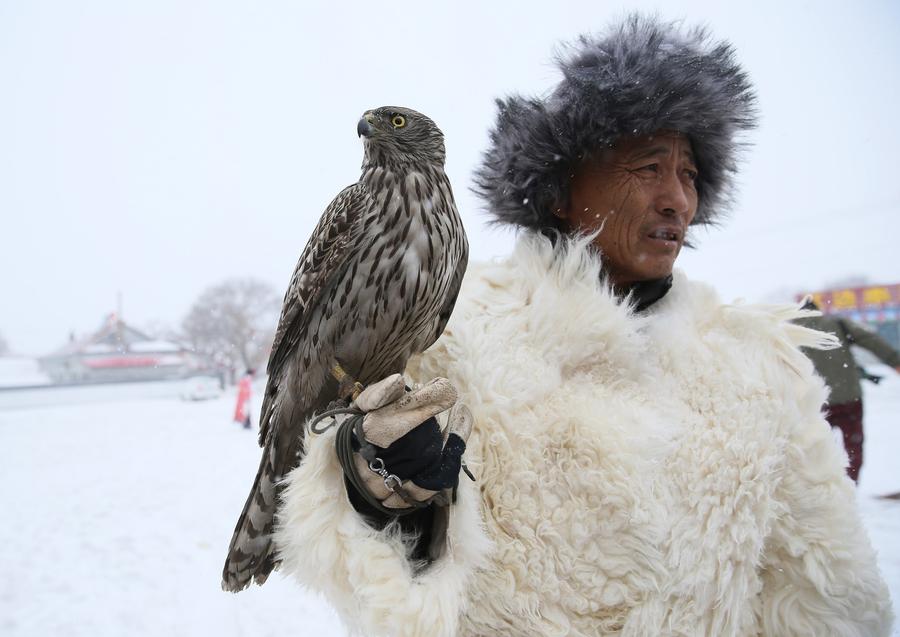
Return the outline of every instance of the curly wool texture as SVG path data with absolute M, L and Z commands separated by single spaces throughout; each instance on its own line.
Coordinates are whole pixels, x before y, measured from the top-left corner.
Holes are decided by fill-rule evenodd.
M 351 635 L 395 637 L 453 637 L 458 634 L 459 618 L 465 614 L 467 603 L 466 592 L 472 572 L 482 565 L 489 550 L 489 541 L 483 530 L 478 510 L 477 486 L 465 479 L 460 482 L 458 499 L 451 512 L 445 556 L 421 575 L 416 574 L 410 560 L 411 547 L 393 524 L 379 532 L 368 526 L 349 503 L 342 471 L 334 451 L 335 428 L 322 435 L 307 435 L 308 454 L 304 462 L 287 476 L 274 538 L 282 561 L 281 570 L 312 590 L 323 594 L 336 609 Z
M 564 78 L 547 99 L 512 96 L 498 101 L 499 115 L 490 136 L 491 143 L 475 176 L 475 191 L 485 199 L 495 222 L 535 229 L 559 228 L 559 219 L 552 213 L 568 202 L 570 176 L 574 167 L 588 155 L 609 146 L 623 136 L 640 136 L 664 130 L 676 130 L 690 137 L 697 164 L 699 204 L 693 224 L 712 224 L 728 210 L 740 147 L 737 134 L 756 126 L 755 97 L 749 80 L 735 60 L 732 46 L 725 42 L 714 42 L 704 28 L 682 30 L 678 25 L 634 14 L 601 37 L 582 36 L 570 48 L 570 54 L 557 60 Z
M 599 282 L 600 265 L 586 238 L 557 244 L 525 232 L 512 256 L 504 262 L 472 268 L 445 335 L 407 370 L 418 379 L 444 373 L 458 388 L 477 420 L 466 452 L 481 489 L 483 519 L 495 548 L 490 565 L 473 574 L 459 635 L 678 636 L 889 635 L 891 619 L 890 601 L 855 507 L 853 487 L 843 471 L 846 459 L 819 412 L 826 390 L 798 346 L 820 346 L 831 342 L 823 334 L 787 323 L 800 313 L 792 306 L 723 305 L 711 289 L 676 272 L 673 289 L 646 314 L 634 315 Z
M 504 261 L 471 268 L 447 330 L 432 349 L 409 362 L 411 380 L 449 377 L 476 418 L 465 457 L 478 482 L 461 479 L 459 500 L 452 510 L 446 555 L 420 573 L 407 563 L 407 548 L 396 534 L 369 529 L 349 504 L 329 433 L 309 439 L 308 460 L 288 476 L 277 538 L 284 570 L 325 595 L 355 633 L 412 637 L 553 636 L 583 637 L 788 636 L 887 637 L 892 619 L 889 597 L 855 506 L 853 483 L 844 474 L 845 457 L 820 412 L 826 389 L 798 347 L 826 344 L 825 335 L 787 322 L 801 314 L 793 307 L 723 305 L 712 290 L 677 273 L 671 291 L 645 314 L 635 315 L 599 279 L 600 263 L 586 238 L 557 242 L 525 232 L 513 254 Z

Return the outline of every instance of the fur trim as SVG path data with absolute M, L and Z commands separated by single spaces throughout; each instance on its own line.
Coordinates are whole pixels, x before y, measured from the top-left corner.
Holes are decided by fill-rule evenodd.
M 681 131 L 690 138 L 698 166 L 699 205 L 693 224 L 712 224 L 729 206 L 739 147 L 735 135 L 756 125 L 755 96 L 748 78 L 736 62 L 731 44 L 712 41 L 705 28 L 682 29 L 680 25 L 634 14 L 601 36 L 581 36 L 571 48 L 571 53 L 557 60 L 564 78 L 548 99 L 513 97 L 497 101 L 499 112 L 489 147 L 475 176 L 475 191 L 486 200 L 495 221 L 533 229 L 559 229 L 559 219 L 552 213 L 568 201 L 570 175 L 574 166 L 591 153 L 611 145 L 622 136 L 651 134 L 664 129 Z
M 306 432 L 308 450 L 304 462 L 287 476 L 275 534 L 282 570 L 310 589 L 324 594 L 353 634 L 395 637 L 433 635 L 437 637 L 452 637 L 457 634 L 459 617 L 465 610 L 467 586 L 474 570 L 483 563 L 490 546 L 478 510 L 478 488 L 463 476 L 460 482 L 457 504 L 452 507 L 447 539 L 447 553 L 420 574 L 414 574 L 405 540 L 392 526 L 379 532 L 368 526 L 349 504 L 345 489 L 343 474 L 334 451 L 335 427 L 321 436 Z

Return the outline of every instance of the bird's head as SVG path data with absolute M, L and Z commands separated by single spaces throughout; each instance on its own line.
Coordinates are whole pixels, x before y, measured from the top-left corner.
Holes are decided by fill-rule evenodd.
M 385 106 L 364 112 L 357 126 L 358 135 L 364 139 L 366 163 L 390 164 L 419 163 L 436 163 L 442 167 L 446 158 L 442 132 L 430 118 L 412 109 L 390 106 Z

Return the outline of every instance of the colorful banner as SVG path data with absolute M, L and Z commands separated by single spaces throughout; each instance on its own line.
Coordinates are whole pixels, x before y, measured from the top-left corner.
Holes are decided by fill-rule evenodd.
M 824 314 L 841 314 L 862 322 L 873 323 L 896 320 L 900 314 L 900 284 L 891 284 L 837 289 L 815 292 L 811 293 L 813 300 Z M 799 295 L 798 300 L 802 299 L 806 295 Z

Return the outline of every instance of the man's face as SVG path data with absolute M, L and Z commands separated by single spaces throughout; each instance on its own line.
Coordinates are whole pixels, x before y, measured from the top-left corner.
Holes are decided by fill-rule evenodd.
M 662 278 L 671 274 L 675 260 L 683 244 L 686 230 L 697 210 L 698 197 L 695 185 L 697 171 L 688 139 L 676 133 L 661 132 L 654 135 L 623 139 L 614 146 L 578 166 L 572 179 L 569 207 L 559 212 L 570 230 L 587 234 L 599 230 L 594 243 L 601 250 L 605 270 L 614 286 L 621 287 L 640 281 Z

